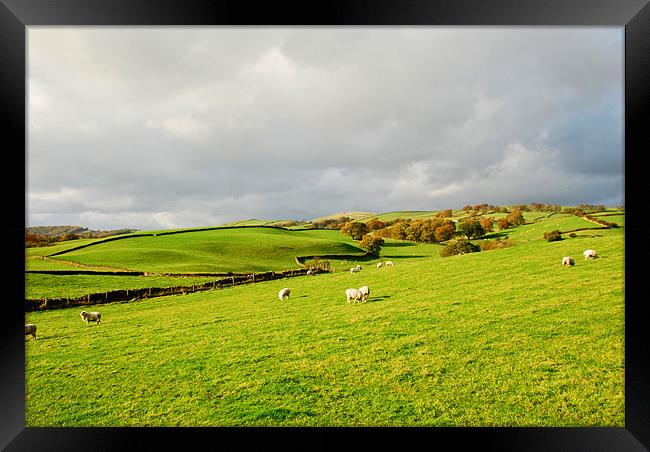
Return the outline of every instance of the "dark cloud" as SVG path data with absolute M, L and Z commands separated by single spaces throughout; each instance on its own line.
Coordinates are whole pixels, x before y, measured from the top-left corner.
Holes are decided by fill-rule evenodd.
M 328 27 L 284 29 L 280 27 L 154 27 L 150 28 L 28 27 L 28 224 L 80 224 L 94 228 L 119 227 L 153 228 L 208 225 L 245 218 L 310 218 L 346 210 L 443 209 L 481 202 L 623 203 L 623 28 L 544 28 Z

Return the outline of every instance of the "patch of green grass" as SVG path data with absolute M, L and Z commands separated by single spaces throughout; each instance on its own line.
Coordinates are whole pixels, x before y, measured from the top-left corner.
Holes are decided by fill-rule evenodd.
M 63 261 L 58 261 L 51 259 L 43 259 L 39 256 L 32 256 L 26 258 L 25 263 L 26 270 L 42 271 L 45 270 L 49 271 L 54 270 L 74 270 L 78 268 L 73 265 Z
M 513 227 L 500 232 L 515 240 L 523 241 L 524 240 L 528 241 L 543 238 L 544 233 L 557 229 L 563 232 L 581 228 L 598 228 L 599 225 L 577 216 L 565 214 L 555 214 L 545 219 L 529 224 Z
M 338 231 L 291 231 L 267 228 L 235 228 L 183 233 L 179 234 L 137 237 L 97 244 L 58 256 L 58 258 L 89 265 L 96 265 L 134 270 L 170 272 L 248 272 L 291 269 L 296 267 L 295 257 L 302 255 L 337 254 L 363 254 L 364 250 L 358 247 L 357 243 Z
M 170 287 L 199 285 L 219 278 L 195 277 L 120 276 L 112 275 L 108 276 L 98 275 L 67 275 L 33 274 L 27 273 L 25 277 L 25 299 L 56 298 L 75 298 L 89 294 L 126 289 L 136 289 L 154 287 Z
M 390 253 L 395 267 L 365 266 L 360 274 L 342 271 L 128 303 L 113 303 L 98 307 L 104 316 L 101 325 L 84 324 L 77 308 L 28 313 L 25 321 L 38 324 L 38 340 L 26 339 L 26 426 L 403 426 L 624 426 L 624 246 L 622 229 L 614 229 L 556 242 L 545 242 L 536 231 L 513 247 L 444 258 L 434 255 L 409 259 L 410 249 L 424 250 L 429 245 L 384 247 L 382 258 Z M 366 303 L 345 303 L 345 288 L 369 285 L 371 299 Z M 577 260 L 574 268 L 562 268 L 560 259 L 569 254 Z M 584 261 L 582 250 L 593 247 L 601 257 Z M 277 300 L 279 288 L 292 288 L 290 300 Z

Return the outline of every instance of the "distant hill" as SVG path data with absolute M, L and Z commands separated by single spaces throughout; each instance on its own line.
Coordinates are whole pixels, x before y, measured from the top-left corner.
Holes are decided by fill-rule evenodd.
M 55 226 L 34 226 L 25 228 L 26 247 L 50 245 L 55 242 L 80 239 L 101 238 L 131 233 L 137 231 L 137 229 L 98 230 L 90 230 L 86 227 L 67 225 L 59 225 Z
M 25 232 L 34 234 L 45 235 L 52 237 L 57 237 L 69 234 L 74 234 L 79 236 L 82 238 L 97 238 L 134 232 L 138 229 L 132 229 L 102 230 L 89 230 L 88 228 L 80 226 L 64 225 L 58 225 L 56 226 L 34 226 L 25 228 Z
M 356 220 L 361 219 L 378 214 L 373 212 L 357 211 L 352 211 L 348 212 L 341 212 L 333 214 L 326 216 L 315 218 L 310 221 L 315 222 L 331 219 L 338 219 L 342 217 L 347 217 L 352 220 Z

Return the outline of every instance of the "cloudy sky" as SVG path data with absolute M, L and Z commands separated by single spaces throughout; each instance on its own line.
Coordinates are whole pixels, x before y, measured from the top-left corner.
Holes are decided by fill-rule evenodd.
M 77 225 L 97 229 L 135 228 L 150 229 L 215 225 L 239 219 L 308 219 L 344 211 L 437 210 L 485 202 L 498 205 L 537 202 L 574 205 L 580 203 L 619 205 L 624 202 L 623 93 L 624 28 L 562 27 L 300 27 L 27 27 L 27 225 Z

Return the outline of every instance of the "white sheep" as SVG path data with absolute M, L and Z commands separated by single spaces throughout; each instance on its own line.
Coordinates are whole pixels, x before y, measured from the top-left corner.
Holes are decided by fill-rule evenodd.
M 585 259 L 594 258 L 596 258 L 596 251 L 591 249 L 590 249 L 583 251 L 583 255 Z
M 393 262 L 391 261 L 386 261 L 385 264 L 387 267 L 389 266 L 393 267 L 391 266 L 394 266 Z
M 370 290 L 368 286 L 362 286 L 362 287 L 358 289 L 359 296 L 361 301 L 366 302 L 368 299 L 370 294 Z
M 280 300 L 284 300 L 285 298 L 289 298 L 290 294 L 290 289 L 288 288 L 284 288 L 279 291 L 278 296 Z
M 381 268 L 382 267 L 382 263 L 380 262 L 379 261 L 376 265 L 377 268 Z
M 97 312 L 91 312 L 81 311 L 80 315 L 81 317 L 87 324 L 92 321 L 97 322 L 97 324 L 101 324 L 101 313 Z
M 566 256 L 562 258 L 562 265 L 565 266 L 574 266 L 575 264 L 575 262 L 573 258 L 568 256 Z
M 351 288 L 347 288 L 349 289 L 346 289 L 346 295 L 347 303 L 350 304 L 350 300 L 354 299 L 356 303 L 360 299 L 360 295 L 358 289 Z
M 31 334 L 34 340 L 36 339 L 36 330 L 37 328 L 35 324 L 25 324 L 25 335 Z
M 361 271 L 361 266 L 359 265 L 355 266 L 357 267 L 352 267 L 350 270 L 351 273 L 356 273 Z

